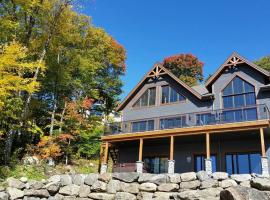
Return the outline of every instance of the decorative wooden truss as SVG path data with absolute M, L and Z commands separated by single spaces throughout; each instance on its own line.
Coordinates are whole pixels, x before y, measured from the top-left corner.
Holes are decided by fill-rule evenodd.
M 158 65 L 156 65 L 152 70 L 152 71 L 148 73 L 147 77 L 152 77 L 157 78 L 162 75 L 166 74 L 166 73 L 163 68 L 162 68 Z

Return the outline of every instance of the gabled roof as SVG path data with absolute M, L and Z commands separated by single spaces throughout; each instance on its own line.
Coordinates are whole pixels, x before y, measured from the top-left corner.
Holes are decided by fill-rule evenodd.
M 157 63 L 153 65 L 153 66 L 146 74 L 136 86 L 127 96 L 121 103 L 118 107 L 117 110 L 118 111 L 122 110 L 136 94 L 137 92 L 143 85 L 149 79 L 162 76 L 163 75 L 167 75 L 177 82 L 180 85 L 189 91 L 200 100 L 208 98 L 212 96 L 213 95 L 207 94 L 205 95 L 201 94 L 175 76 L 174 74 L 167 69 L 161 64 L 159 63 Z
M 233 67 L 240 64 L 244 64 L 244 63 L 248 65 L 260 73 L 268 77 L 270 76 L 270 73 L 267 71 L 258 66 L 252 62 L 251 62 L 245 58 L 239 55 L 238 53 L 234 52 L 228 58 L 218 69 L 207 81 L 205 84 L 205 87 L 208 88 L 212 85 L 212 84 L 221 74 L 225 69 L 229 67 Z

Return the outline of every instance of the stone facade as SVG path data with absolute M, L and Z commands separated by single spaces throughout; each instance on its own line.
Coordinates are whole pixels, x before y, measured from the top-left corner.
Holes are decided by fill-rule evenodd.
M 111 174 L 107 173 L 99 174 L 56 175 L 46 180 L 38 181 L 28 180 L 25 178 L 18 179 L 12 178 L 8 178 L 5 183 L 1 184 L 6 187 L 0 187 L 0 200 L 16 199 L 31 200 L 43 200 L 47 199 L 52 200 L 74 200 L 72 199 L 85 200 L 95 199 L 100 200 L 149 200 L 164 200 L 168 199 L 183 200 L 193 200 L 197 199 L 202 200 L 235 200 L 256 199 L 265 200 L 270 199 L 270 178 L 263 177 L 260 175 L 251 174 L 235 175 L 228 176 L 228 174 L 223 172 L 218 172 L 211 174 L 207 174 L 204 170 L 197 173 L 192 172 L 180 174 L 163 174 L 127 173 L 115 173 Z

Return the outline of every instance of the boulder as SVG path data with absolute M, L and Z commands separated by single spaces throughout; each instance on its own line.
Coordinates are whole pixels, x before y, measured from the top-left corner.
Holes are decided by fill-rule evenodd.
M 206 171 L 200 171 L 196 173 L 197 178 L 201 181 L 203 181 L 209 179 L 210 177 L 207 173 Z
M 149 192 L 145 192 L 141 191 L 143 192 L 139 192 L 137 196 L 137 199 L 140 200 L 151 200 L 153 197 L 153 193 Z
M 45 188 L 49 191 L 48 192 L 53 195 L 54 194 L 56 194 L 59 190 L 60 186 L 60 182 L 51 182 L 46 185 L 45 184 Z
M 6 189 L 8 196 L 9 194 L 10 199 L 12 200 L 16 199 L 21 198 L 24 196 L 24 192 L 16 188 L 9 187 Z
M 21 189 L 25 188 L 25 184 L 19 180 L 12 177 L 8 178 L 6 179 L 8 180 L 6 180 L 9 187 L 20 189 Z
M 8 200 L 8 196 L 9 197 L 7 193 L 3 192 L 0 192 L 0 200 Z
M 176 192 L 155 192 L 153 196 L 154 198 L 152 199 L 159 200 L 163 200 L 178 199 L 176 198 L 175 198 L 177 194 Z
M 108 184 L 107 185 L 107 192 L 113 194 L 114 194 L 119 191 L 120 191 L 120 181 L 118 180 L 110 180 Z
M 98 174 L 96 174 L 92 173 L 94 174 L 89 174 L 85 177 L 84 182 L 86 185 L 92 186 L 98 179 Z
M 142 183 L 139 187 L 139 189 L 140 191 L 153 192 L 157 190 L 157 185 L 153 183 Z
M 178 199 L 191 200 L 196 200 L 194 199 L 203 200 L 219 200 L 220 191 L 221 193 L 222 189 L 220 188 L 207 188 L 209 189 L 199 190 L 189 190 L 181 192 L 177 194 Z M 177 199 L 176 197 L 175 199 Z
M 98 180 L 108 183 L 112 178 L 112 174 L 110 173 L 102 173 L 104 174 L 100 174 L 98 178 Z
M 100 193 L 90 193 L 89 196 L 90 198 L 100 200 L 113 200 L 115 199 L 115 195 L 114 194 Z
M 80 185 L 79 186 L 84 184 L 85 175 L 81 174 L 76 174 L 78 175 L 74 175 L 73 179 L 73 183 L 76 185 Z
M 139 192 L 139 184 L 137 183 L 130 183 L 120 182 L 120 191 L 125 192 L 136 194 Z
M 224 172 L 216 172 L 212 173 L 212 178 L 216 180 L 223 180 L 228 179 L 228 173 Z
M 247 187 L 251 187 L 250 181 L 242 181 L 244 182 L 240 182 L 240 186 Z
M 251 175 L 249 174 L 233 174 L 229 177 L 234 180 L 238 183 L 246 181 L 250 181 L 251 179 Z
M 229 179 L 225 179 L 227 180 L 223 180 L 219 182 L 219 186 L 222 188 L 226 188 L 234 186 L 237 186 L 237 184 L 235 180 Z
M 27 156 L 22 159 L 23 160 L 23 164 L 26 165 L 34 165 L 39 164 L 39 159 L 35 156 Z
M 38 197 L 24 196 L 23 200 L 40 200 L 40 198 Z M 46 199 L 45 197 L 44 200 Z M 43 200 L 43 199 L 42 198 L 42 200 Z
M 184 173 L 180 174 L 181 180 L 183 182 L 191 181 L 196 180 L 197 177 L 195 172 L 186 172 L 188 173 Z
M 200 185 L 201 184 L 200 181 L 196 180 L 192 180 L 194 181 L 185 182 L 181 182 L 180 185 L 180 189 L 197 189 Z
M 205 179 L 207 180 L 202 181 L 200 187 L 200 189 L 213 188 L 218 187 L 219 184 L 217 180 L 209 179 Z
M 64 196 L 58 193 L 54 196 L 54 199 L 52 200 L 64 200 Z
M 154 183 L 158 185 L 162 184 L 160 183 L 165 183 L 169 182 L 169 177 L 165 174 L 154 174 L 142 173 L 144 174 L 140 174 L 138 181 L 139 183 L 143 183 L 147 182 Z
M 103 191 L 101 192 L 105 192 L 107 188 L 107 184 L 101 181 L 98 180 L 92 185 L 91 190 L 98 192 Z
M 132 194 L 125 192 L 117 192 L 115 196 L 115 200 L 136 200 L 136 196 L 133 194 Z
M 163 183 L 159 185 L 158 188 L 159 191 L 169 192 L 178 191 L 179 187 L 179 185 L 174 183 Z
M 1 186 L 0 187 L 0 192 L 5 191 L 5 188 Z
M 50 196 L 48 191 L 45 189 L 40 189 L 38 190 L 34 189 L 30 189 L 28 190 L 24 190 L 24 196 L 32 196 L 42 198 L 48 198 Z
M 61 176 L 59 175 L 55 175 L 51 176 L 48 180 L 48 182 L 52 182 L 56 183 L 61 181 Z
M 88 195 L 89 195 L 91 191 L 90 186 L 86 185 L 80 185 L 79 190 L 79 197 L 84 198 L 88 197 Z
M 38 181 L 37 181 L 32 180 L 28 182 L 29 189 L 35 189 L 36 190 L 44 188 L 45 186 L 42 182 Z
M 59 194 L 71 196 L 77 196 L 79 195 L 79 191 L 80 187 L 78 185 L 72 184 L 71 185 L 67 185 L 61 188 L 60 187 Z
M 21 177 L 20 180 L 21 182 L 26 183 L 28 180 L 29 179 L 25 177 Z
M 235 187 L 230 187 L 225 190 L 221 191 L 220 196 L 220 200 L 268 200 L 270 199 L 270 195 L 268 192 L 264 192 L 257 190 L 253 188 L 244 187 L 240 186 L 233 186 Z
M 128 172 L 130 173 L 125 172 L 123 173 L 114 173 L 113 172 L 112 177 L 115 179 L 125 182 L 129 183 L 134 182 L 137 180 L 138 180 L 139 176 L 139 173 L 135 172 Z
M 251 186 L 259 190 L 265 190 L 270 191 L 270 179 L 268 178 L 259 178 L 257 177 L 250 181 Z
M 171 183 L 180 183 L 181 181 L 180 174 L 168 174 L 170 184 Z
M 60 182 L 61 182 L 61 186 L 65 186 L 73 184 L 72 183 L 72 179 L 70 175 L 64 174 L 66 175 L 61 175 Z

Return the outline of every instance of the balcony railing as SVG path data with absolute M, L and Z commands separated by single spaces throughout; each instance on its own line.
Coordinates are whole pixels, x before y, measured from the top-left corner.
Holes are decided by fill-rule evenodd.
M 267 106 L 263 104 L 255 105 L 235 108 L 214 110 L 201 112 L 187 113 L 179 115 L 169 116 L 163 116 L 156 118 L 136 120 L 137 121 L 126 121 L 115 123 L 106 124 L 105 129 L 105 135 L 109 135 L 125 133 L 142 132 L 157 130 L 171 129 L 175 128 L 190 127 L 209 125 L 222 124 L 240 122 L 262 120 L 269 119 L 269 111 Z

